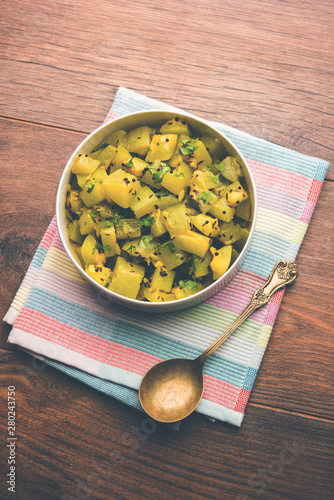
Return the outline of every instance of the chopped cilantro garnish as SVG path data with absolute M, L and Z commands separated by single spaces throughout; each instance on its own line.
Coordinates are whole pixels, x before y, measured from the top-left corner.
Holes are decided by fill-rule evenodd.
M 98 179 L 94 177 L 93 176 L 93 180 L 94 180 L 101 184 L 102 182 L 102 180 Z
M 177 177 L 183 176 L 184 178 L 184 175 L 181 171 L 180 173 L 176 174 L 178 173 L 174 173 L 174 176 Z
M 92 255 L 94 255 L 96 249 L 97 250 L 98 250 L 99 253 L 103 253 L 104 251 L 102 246 L 97 240 L 96 243 L 93 249 Z
M 106 245 L 102 248 L 104 248 L 104 251 L 111 251 L 111 246 L 110 245 Z
M 212 175 L 211 177 L 215 184 L 219 184 L 220 182 L 220 178 L 219 180 L 220 175 L 219 173 L 216 175 Z
M 168 249 L 169 253 L 175 253 L 175 247 L 172 241 L 166 241 L 166 242 L 160 245 L 158 249 L 159 250 L 165 247 Z
M 126 164 L 126 168 L 132 168 L 134 166 L 133 163 L 133 158 L 131 158 L 129 162 Z
M 95 186 L 95 184 L 91 182 L 92 183 L 90 183 L 86 185 L 87 193 L 91 193 Z
M 153 236 L 149 235 L 145 235 L 144 237 L 143 235 L 139 243 L 139 245 L 140 247 L 145 249 L 146 248 L 153 247 L 157 246 L 153 243 L 152 244 Z
M 184 289 L 185 293 L 186 292 L 199 289 L 198 288 L 198 285 L 196 281 L 188 280 L 183 280 L 179 281 L 179 286 Z
M 131 245 L 127 250 L 128 254 L 131 256 L 133 251 L 137 248 L 136 247 L 135 245 Z
M 155 193 L 158 198 L 169 196 L 169 194 L 170 193 L 166 192 L 159 191 Z
M 155 217 L 151 216 L 152 215 L 148 215 L 144 217 L 143 217 L 140 219 L 139 220 L 140 226 L 145 226 L 150 227 L 155 221 Z
M 160 162 L 160 164 L 157 168 L 154 164 L 148 165 L 148 169 L 152 175 L 153 180 L 157 183 L 161 183 L 161 182 L 166 174 L 170 171 L 170 168 L 166 163 Z
M 212 193 L 211 193 L 208 191 L 204 191 L 198 196 L 198 200 L 200 204 L 200 205 L 204 205 L 210 203 L 210 201 L 213 197 Z
M 116 213 L 113 218 L 112 221 L 114 224 L 118 224 L 121 228 L 123 225 L 123 220 L 122 220 L 124 217 Z
M 181 148 L 180 146 L 180 151 L 182 155 L 189 155 L 193 153 L 198 147 L 198 146 L 188 144 L 191 142 L 195 142 L 199 139 L 198 138 L 196 139 L 185 139 L 181 140 L 182 144 Z
M 193 269 L 193 270 L 196 274 L 197 269 L 197 265 L 199 261 L 199 258 L 197 256 L 193 255 L 192 261 Z
M 224 169 L 224 165 L 222 161 L 221 163 L 212 162 L 211 165 L 218 170 L 220 170 L 222 173 Z

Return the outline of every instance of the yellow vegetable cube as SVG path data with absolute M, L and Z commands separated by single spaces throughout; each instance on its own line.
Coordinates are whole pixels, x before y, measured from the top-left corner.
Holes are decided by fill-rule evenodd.
M 96 170 L 100 163 L 100 161 L 92 158 L 87 155 L 81 154 L 79 154 L 79 155 L 71 167 L 71 170 L 73 174 L 83 174 L 88 175 L 95 171 Z
M 91 264 L 85 268 L 86 273 L 92 278 L 103 286 L 107 287 L 111 279 L 112 273 L 111 269 L 106 267 L 101 264 Z
M 161 183 L 162 187 L 174 194 L 177 195 L 183 190 L 184 190 L 189 186 L 192 176 L 192 171 L 190 167 L 183 161 L 173 172 L 167 172 L 164 177 Z
M 144 267 L 134 263 L 126 261 L 123 257 L 118 257 L 115 266 L 114 271 L 111 282 L 109 286 L 109 289 L 121 295 L 134 299 L 137 297 L 140 287 L 142 281 L 144 277 L 145 271 Z
M 134 129 L 128 132 L 127 137 L 127 147 L 128 151 L 142 156 L 146 155 L 148 153 L 148 149 L 151 141 L 150 136 L 150 128 L 147 126 L 142 126 Z
M 143 294 L 146 299 L 151 302 L 166 302 L 175 300 L 175 297 L 173 293 L 164 292 L 159 290 L 152 290 L 149 288 L 145 288 L 144 286 L 143 290 Z
M 218 220 L 209 216 L 206 214 L 199 214 L 194 216 L 193 217 L 192 215 L 190 219 L 192 224 L 200 231 L 204 234 L 209 237 L 215 237 L 219 235 L 220 231 L 219 225 L 218 224 Z
M 102 264 L 106 262 L 106 257 L 101 246 L 96 238 L 92 234 L 88 234 L 85 239 L 82 245 L 81 250 L 81 254 L 86 266 L 93 264 Z
M 211 206 L 208 211 L 217 218 L 223 221 L 229 221 L 234 218 L 233 217 L 235 213 L 235 209 L 227 204 L 226 198 L 224 197 L 219 199 L 216 203 Z
M 175 274 L 175 271 L 171 270 L 167 270 L 164 266 L 157 266 L 151 278 L 150 287 L 152 291 L 157 290 L 165 292 L 170 292 L 172 288 L 173 283 Z
M 104 192 L 107 196 L 111 200 L 119 205 L 123 208 L 129 208 L 132 202 L 135 198 L 137 194 L 141 189 L 140 183 L 136 177 L 129 173 L 125 173 L 122 169 L 118 169 L 103 180 L 102 185 Z
M 121 253 L 121 251 L 116 239 L 116 233 L 114 225 L 112 223 L 108 223 L 111 225 L 109 227 L 105 227 L 101 229 L 100 234 L 102 242 L 104 252 L 107 258 Z M 103 225 L 106 225 L 105 221 Z
M 216 280 L 222 276 L 228 269 L 230 265 L 232 254 L 232 245 L 227 246 L 223 247 L 217 251 L 213 246 L 210 250 L 213 256 L 210 266 L 213 272 L 213 279 Z
M 211 243 L 211 239 L 194 231 L 189 230 L 185 233 L 176 235 L 173 239 L 173 242 L 176 247 L 187 252 L 197 255 L 203 258 L 209 249 L 210 243 Z
M 89 177 L 85 184 L 81 193 L 81 197 L 84 203 L 87 207 L 91 207 L 100 203 L 105 200 L 105 193 L 103 189 L 102 184 L 103 180 L 108 177 L 104 166 L 102 167 L 98 167 Z
M 147 214 L 153 212 L 155 206 L 159 206 L 159 201 L 157 197 L 154 193 L 149 186 L 145 186 L 139 192 L 132 202 L 130 206 L 134 213 L 136 218 L 138 219 Z
M 163 161 L 169 160 L 172 156 L 176 146 L 178 136 L 175 134 L 168 134 L 164 135 L 154 135 L 150 144 L 148 153 L 145 159 L 148 162 L 152 162 L 156 160 Z
M 172 239 L 176 235 L 187 232 L 190 228 L 190 219 L 188 214 L 188 210 L 184 204 L 178 204 L 170 207 L 166 209 L 162 212 L 163 221 Z

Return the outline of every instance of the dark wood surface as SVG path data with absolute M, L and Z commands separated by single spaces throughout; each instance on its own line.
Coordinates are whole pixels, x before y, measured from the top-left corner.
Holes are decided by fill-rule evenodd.
M 333 486 L 333 230 L 334 171 L 333 166 L 333 96 L 333 0 L 318 2 L 291 0 L 204 1 L 172 0 L 166 3 L 125 0 L 91 0 L 43 2 L 39 0 L 9 2 L 1 1 L 0 135 L 1 195 L 0 236 L 0 314 L 5 314 L 54 211 L 57 185 L 68 158 L 84 137 L 103 121 L 120 84 L 213 120 L 221 121 L 276 143 L 332 162 L 319 201 L 297 260 L 300 275 L 296 283 L 287 290 L 240 429 L 219 422 L 213 423 L 194 413 L 176 433 L 159 426 L 148 434 L 144 415 L 48 367 L 34 363 L 31 357 L 6 344 L 9 327 L 2 323 L 0 345 L 1 409 L 0 498 L 30 499 L 86 498 L 99 499 L 305 499 L 319 500 L 332 498 Z M 17 418 L 17 481 L 15 494 L 7 492 L 6 402 L 8 385 L 16 386 Z

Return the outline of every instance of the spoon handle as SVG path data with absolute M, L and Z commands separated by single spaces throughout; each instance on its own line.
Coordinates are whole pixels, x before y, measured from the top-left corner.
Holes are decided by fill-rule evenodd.
M 280 260 L 274 267 L 267 281 L 264 285 L 254 292 L 252 299 L 246 308 L 230 326 L 196 359 L 203 364 L 213 352 L 221 345 L 252 312 L 258 308 L 268 303 L 270 299 L 275 292 L 296 280 L 298 275 L 297 266 L 294 262 L 288 262 L 284 260 Z

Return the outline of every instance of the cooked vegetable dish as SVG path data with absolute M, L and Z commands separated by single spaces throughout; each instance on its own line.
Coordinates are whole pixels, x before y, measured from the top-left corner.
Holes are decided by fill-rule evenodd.
M 70 168 L 72 173 L 66 200 L 67 229 L 75 254 L 88 275 L 103 286 L 119 294 L 133 299 L 160 302 L 176 300 L 189 296 L 205 288 L 223 275 L 237 258 L 248 237 L 251 218 L 251 207 L 241 166 L 234 157 L 228 156 L 222 143 L 215 137 L 209 134 L 195 135 L 185 120 L 176 116 L 156 129 L 147 124 L 128 131 L 120 130 L 112 133 L 89 154 L 79 154 Z

